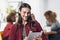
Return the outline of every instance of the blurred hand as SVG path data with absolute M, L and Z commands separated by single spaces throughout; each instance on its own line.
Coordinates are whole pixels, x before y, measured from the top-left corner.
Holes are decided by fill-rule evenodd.
M 36 37 L 35 35 L 33 40 L 42 40 L 42 39 L 40 35 L 36 35 Z
M 55 31 L 51 31 L 52 34 L 57 34 L 57 32 Z
M 22 40 L 28 40 L 28 37 L 26 37 Z

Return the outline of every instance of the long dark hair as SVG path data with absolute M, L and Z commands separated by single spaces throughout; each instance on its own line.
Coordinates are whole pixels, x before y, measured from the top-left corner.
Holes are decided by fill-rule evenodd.
M 31 10 L 31 8 L 30 5 L 26 3 L 22 3 L 21 6 L 19 7 L 19 9 L 21 11 L 22 8 L 29 8 Z M 22 26 L 22 18 L 21 16 L 20 13 L 17 14 L 19 15 L 18 22 L 21 26 L 20 27 Z M 31 26 L 32 23 L 32 18 L 31 18 L 31 15 L 29 15 L 27 21 L 29 24 Z M 30 14 L 31 14 L 31 13 Z

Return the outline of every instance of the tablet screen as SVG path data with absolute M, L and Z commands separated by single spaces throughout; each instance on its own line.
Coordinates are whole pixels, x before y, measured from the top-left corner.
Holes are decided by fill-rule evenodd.
M 33 40 L 34 38 L 34 36 L 38 35 L 42 36 L 43 31 L 39 32 L 34 32 L 30 31 L 28 36 L 28 40 Z

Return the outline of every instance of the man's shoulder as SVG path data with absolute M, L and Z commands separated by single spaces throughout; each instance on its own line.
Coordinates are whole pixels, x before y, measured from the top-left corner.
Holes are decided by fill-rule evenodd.
M 36 24 L 41 24 L 37 21 L 35 21 Z

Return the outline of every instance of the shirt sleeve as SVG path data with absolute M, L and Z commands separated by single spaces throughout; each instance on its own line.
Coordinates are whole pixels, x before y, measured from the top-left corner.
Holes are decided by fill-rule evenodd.
M 37 21 L 37 27 L 38 31 L 43 31 L 42 27 L 41 26 Z M 48 40 L 44 33 L 45 32 L 43 32 L 41 38 L 42 36 L 42 40 Z
M 37 22 L 36 21 L 37 30 L 39 31 L 43 30 L 42 29 L 41 25 Z
M 56 22 L 56 26 L 59 28 L 60 28 L 60 24 L 57 20 Z
M 8 40 L 15 40 L 16 36 L 16 29 L 15 25 L 13 25 L 10 32 Z
M 2 36 L 3 38 L 8 36 L 9 35 L 12 24 L 7 24 L 3 32 L 2 31 Z

